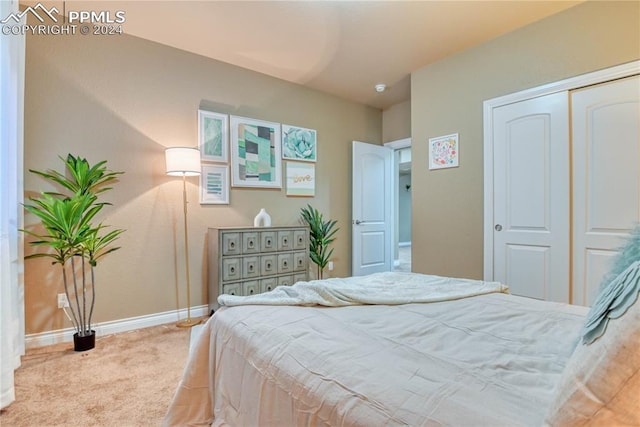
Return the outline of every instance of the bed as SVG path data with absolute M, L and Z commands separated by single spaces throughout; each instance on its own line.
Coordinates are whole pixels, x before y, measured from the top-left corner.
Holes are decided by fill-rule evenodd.
M 219 296 L 222 307 L 208 320 L 193 348 L 163 425 L 264 426 L 538 426 L 546 424 L 568 425 L 562 416 L 579 419 L 583 402 L 572 412 L 576 391 L 557 390 L 564 380 L 569 388 L 577 381 L 566 378 L 567 366 L 575 356 L 588 308 L 524 298 L 508 294 L 508 288 L 498 283 L 407 273 L 380 273 L 365 277 L 305 282 L 250 297 Z M 621 425 L 640 422 L 640 410 L 634 388 L 622 414 L 614 408 Z M 640 341 L 640 335 L 631 336 L 632 350 Z M 638 376 L 632 373 L 631 387 L 638 387 Z M 618 380 L 629 386 L 629 374 Z M 611 415 L 611 410 L 599 408 L 600 414 Z M 634 322 L 640 321 L 637 309 Z M 595 349 L 601 355 L 607 351 Z

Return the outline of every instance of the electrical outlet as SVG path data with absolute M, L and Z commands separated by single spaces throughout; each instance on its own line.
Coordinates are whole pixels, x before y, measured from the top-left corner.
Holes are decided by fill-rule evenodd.
M 334 265 L 333 261 L 329 261 L 328 264 L 328 269 L 329 271 L 333 271 L 334 267 Z
M 58 308 L 60 308 L 69 307 L 69 303 L 67 299 L 66 294 L 62 293 L 61 292 L 58 296 L 57 300 L 58 302 Z

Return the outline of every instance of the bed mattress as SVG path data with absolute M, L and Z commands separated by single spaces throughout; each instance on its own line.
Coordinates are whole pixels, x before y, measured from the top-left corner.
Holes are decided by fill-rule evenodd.
M 531 426 L 541 426 L 563 368 L 574 350 L 587 308 L 518 297 L 502 293 L 489 294 L 433 303 L 387 305 L 357 305 L 341 307 L 247 305 L 222 308 L 207 322 L 191 354 L 183 378 L 165 420 L 164 425 L 207 424 L 218 426 Z

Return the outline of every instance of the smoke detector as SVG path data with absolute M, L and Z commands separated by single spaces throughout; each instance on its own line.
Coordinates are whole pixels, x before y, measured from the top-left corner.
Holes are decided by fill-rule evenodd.
M 385 91 L 386 87 L 386 84 L 382 83 L 381 83 L 374 85 L 375 91 L 380 93 Z

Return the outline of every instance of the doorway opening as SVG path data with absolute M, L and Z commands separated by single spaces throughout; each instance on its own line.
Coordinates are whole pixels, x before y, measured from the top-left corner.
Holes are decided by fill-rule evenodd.
M 412 223 L 411 212 L 412 208 L 411 193 L 411 138 L 404 139 L 390 142 L 384 145 L 394 150 L 394 169 L 393 173 L 394 181 L 393 187 L 394 219 L 394 237 L 393 246 L 394 254 L 393 271 L 404 272 L 411 272 L 411 257 L 412 249 L 411 245 L 412 227 Z

